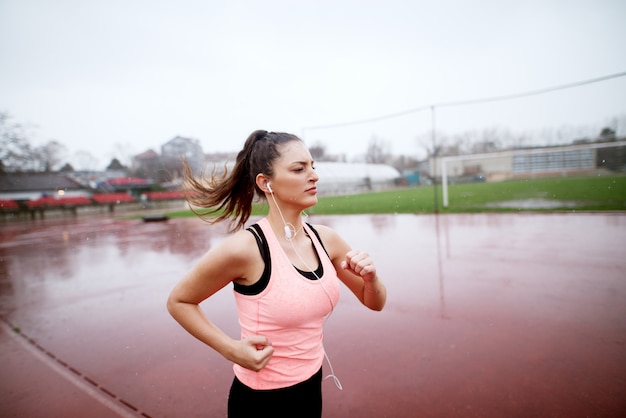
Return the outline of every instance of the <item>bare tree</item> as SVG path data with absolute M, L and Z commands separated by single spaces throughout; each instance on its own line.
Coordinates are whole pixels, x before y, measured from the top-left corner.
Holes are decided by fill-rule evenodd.
M 493 127 L 495 128 L 491 128 L 485 129 L 482 134 L 469 143 L 468 144 L 468 153 L 475 154 L 487 153 L 499 151 L 502 149 L 502 145 L 510 135 L 507 130 Z
M 67 149 L 63 144 L 55 140 L 51 140 L 45 144 L 34 149 L 33 154 L 34 163 L 38 164 L 39 167 L 37 171 L 51 172 L 60 166 L 60 165 L 66 157 Z
M 435 132 L 429 131 L 418 136 L 416 139 L 417 144 L 423 149 L 426 155 L 426 158 L 430 158 L 440 156 L 442 150 L 448 142 L 448 137 L 444 134 L 440 132 Z
M 366 163 L 372 163 L 383 164 L 390 160 L 391 156 L 390 150 L 390 146 L 388 142 L 380 140 L 374 136 L 370 141 L 366 153 Z
M 135 154 L 132 144 L 128 142 L 124 143 L 116 142 L 114 145 L 114 149 L 112 158 L 117 159 L 122 165 L 126 166 L 130 166 L 132 162 L 133 157 Z
M 316 141 L 309 149 L 311 155 L 315 161 L 325 161 L 326 159 L 326 145 L 319 141 Z
M 606 142 L 615 141 L 616 139 L 616 131 L 610 127 L 604 127 L 601 131 L 597 139 L 599 141 Z
M 391 165 L 400 171 L 413 170 L 417 169 L 419 165 L 419 161 L 415 158 L 410 156 L 400 155 L 401 156 L 394 157 Z
M 25 127 L 19 124 L 12 122 L 11 117 L 8 113 L 4 113 L 0 112 L 0 159 L 4 171 L 9 172 L 28 171 L 33 169 L 33 153 L 31 145 L 28 139 L 27 131 Z
M 92 171 L 97 170 L 98 159 L 88 152 L 83 150 L 80 150 L 75 153 L 72 159 L 74 164 L 72 164 L 77 170 Z

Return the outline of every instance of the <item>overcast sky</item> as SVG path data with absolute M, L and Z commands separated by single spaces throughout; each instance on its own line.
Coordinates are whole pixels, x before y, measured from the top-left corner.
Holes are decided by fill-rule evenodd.
M 383 116 L 430 105 L 534 91 L 626 71 L 626 0 L 518 0 L 348 1 L 334 0 L 298 1 L 265 1 L 0 0 L 0 111 L 8 112 L 16 122 L 34 125 L 32 141 L 38 144 L 54 139 L 66 145 L 71 153 L 85 150 L 102 160 L 101 169 L 114 157 L 123 159 L 150 148 L 160 151 L 160 145 L 178 135 L 198 139 L 206 152 L 238 150 L 253 129 L 296 132 L 310 145 L 321 141 L 331 153 L 363 154 L 372 137 L 388 143 L 393 154 L 420 154 L 433 121 L 429 110 L 377 122 L 330 129 L 304 129 Z M 518 132 L 576 126 L 597 129 L 626 114 L 626 76 L 610 80 L 532 97 L 466 106 L 435 108 L 435 130 L 447 134 L 498 127 Z M 615 127 L 625 134 L 623 123 Z

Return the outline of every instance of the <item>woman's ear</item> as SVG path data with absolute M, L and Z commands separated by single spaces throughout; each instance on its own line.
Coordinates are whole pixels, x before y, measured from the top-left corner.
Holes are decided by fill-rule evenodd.
M 263 191 L 267 193 L 273 193 L 271 187 L 269 178 L 266 175 L 262 174 L 258 174 L 256 178 L 256 183 L 259 188 Z

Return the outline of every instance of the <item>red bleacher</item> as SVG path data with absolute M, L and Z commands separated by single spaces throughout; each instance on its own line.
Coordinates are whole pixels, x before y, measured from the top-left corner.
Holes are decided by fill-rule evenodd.
M 146 192 L 142 194 L 146 199 L 150 201 L 165 200 L 173 200 L 184 199 L 183 192 L 179 191 L 155 191 L 151 192 Z
M 2 199 L 0 199 L 0 209 L 5 210 L 14 209 L 18 209 L 19 207 L 18 203 L 14 200 Z
M 48 196 L 44 196 L 35 200 L 30 200 L 27 204 L 29 208 L 52 207 L 82 206 L 92 204 L 92 200 L 87 197 L 81 196 L 65 197 L 61 197 L 57 198 Z
M 126 193 L 105 193 L 101 194 L 95 194 L 91 197 L 96 203 L 103 204 L 115 203 L 134 202 L 135 198 L 130 195 Z

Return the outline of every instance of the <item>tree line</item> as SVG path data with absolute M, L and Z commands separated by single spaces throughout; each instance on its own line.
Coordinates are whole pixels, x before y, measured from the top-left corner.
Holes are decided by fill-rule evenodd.
M 415 138 L 416 146 L 422 148 L 425 160 L 435 156 L 445 156 L 484 153 L 520 148 L 526 148 L 539 145 L 547 146 L 600 141 L 616 141 L 616 126 L 625 122 L 626 116 L 614 120 L 611 126 L 603 127 L 597 136 L 591 137 L 581 128 L 562 127 L 556 130 L 547 129 L 538 133 L 515 134 L 504 128 L 493 128 L 451 135 L 426 133 Z M 74 167 L 63 159 L 67 154 L 67 147 L 57 140 L 50 140 L 39 146 L 32 145 L 29 137 L 28 128 L 13 121 L 7 112 L 0 112 L 0 173 L 33 172 L 50 172 L 54 171 L 69 172 L 74 171 Z M 391 142 L 375 136 L 370 139 L 366 151 L 359 159 L 364 162 L 378 164 L 388 164 L 401 171 L 417 170 L 421 161 L 416 155 L 393 155 Z M 309 147 L 315 161 L 331 161 L 346 162 L 346 155 L 332 155 L 327 152 L 326 145 L 318 141 Z M 129 169 L 114 157 L 105 169 L 110 170 Z M 87 153 L 80 157 L 84 160 L 95 159 Z
M 0 174 L 7 173 L 47 173 L 55 171 L 66 172 L 71 172 L 75 170 L 70 163 L 65 161 L 67 153 L 67 147 L 56 139 L 49 140 L 42 145 L 36 146 L 31 143 L 29 129 L 24 125 L 13 121 L 12 117 L 7 112 L 0 112 Z M 126 169 L 115 157 L 109 164 L 107 169 Z M 95 159 L 83 151 L 81 158 L 86 159 Z

